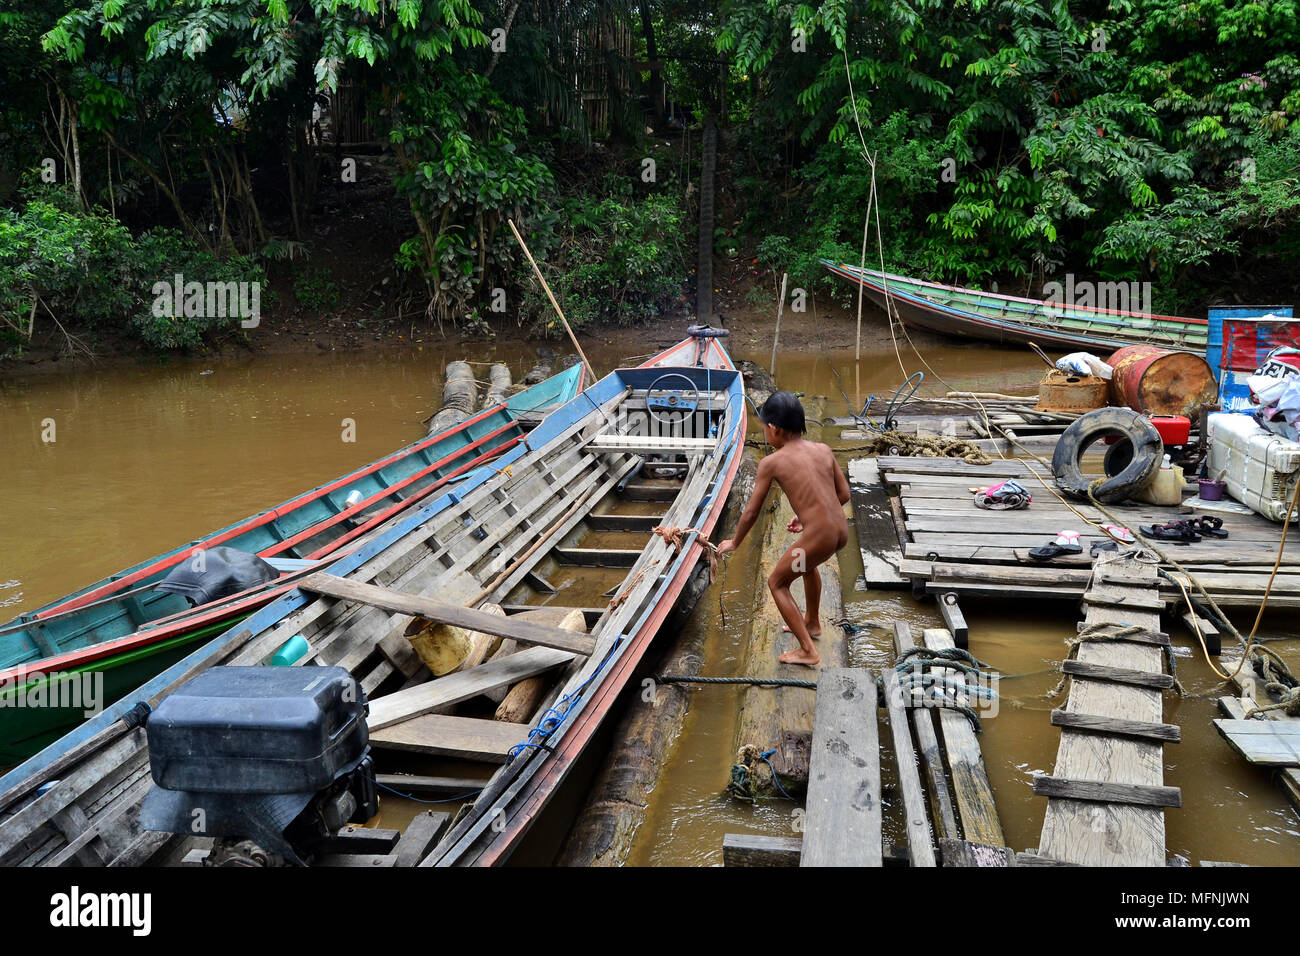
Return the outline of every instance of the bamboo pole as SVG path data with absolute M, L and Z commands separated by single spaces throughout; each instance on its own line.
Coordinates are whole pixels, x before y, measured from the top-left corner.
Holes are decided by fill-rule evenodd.
M 574 346 L 592 378 L 593 383 L 600 378 L 584 352 L 543 275 L 524 240 L 512 220 L 508 218 L 507 223 L 524 252 L 543 288 L 551 304 L 557 313 Z
M 779 336 L 787 285 L 788 273 L 783 273 L 781 284 L 778 306 L 778 313 L 772 350 L 769 374 L 774 376 L 775 372 L 775 365 Z

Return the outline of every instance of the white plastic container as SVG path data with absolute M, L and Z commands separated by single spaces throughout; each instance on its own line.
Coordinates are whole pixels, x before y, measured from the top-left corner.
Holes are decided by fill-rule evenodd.
M 1209 446 L 1207 476 L 1213 480 L 1223 473 L 1230 496 L 1273 521 L 1284 521 L 1296 481 L 1300 476 L 1300 444 L 1281 437 L 1262 428 L 1249 416 L 1237 413 L 1214 413 L 1209 416 L 1207 429 Z

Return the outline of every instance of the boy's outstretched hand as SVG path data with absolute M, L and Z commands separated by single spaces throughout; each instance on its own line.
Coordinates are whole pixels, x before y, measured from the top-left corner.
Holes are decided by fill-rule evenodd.
M 787 530 L 792 533 L 801 533 L 803 530 L 803 525 L 797 515 L 787 524 Z
M 717 550 L 719 555 L 725 555 L 734 552 L 736 549 L 736 545 L 733 539 L 726 539 L 718 545 Z

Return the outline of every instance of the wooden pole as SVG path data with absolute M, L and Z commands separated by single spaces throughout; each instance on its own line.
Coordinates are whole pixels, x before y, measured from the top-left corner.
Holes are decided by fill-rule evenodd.
M 779 334 L 787 285 L 788 273 L 783 273 L 780 290 L 777 319 L 771 358 L 769 373 L 774 376 L 775 372 L 775 363 L 779 338 Z
M 524 240 L 512 220 L 508 219 L 508 225 L 524 252 L 543 288 L 549 300 L 559 317 L 574 346 L 592 378 L 593 383 L 600 378 L 585 354 L 543 275 Z

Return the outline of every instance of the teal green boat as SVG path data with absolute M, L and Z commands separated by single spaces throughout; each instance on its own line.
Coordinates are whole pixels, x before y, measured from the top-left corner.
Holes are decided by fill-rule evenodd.
M 577 364 L 460 423 L 272 508 L 111 576 L 0 626 L 0 765 L 22 760 L 286 591 L 311 570 L 350 551 L 416 504 L 516 445 L 548 411 L 572 399 L 583 389 L 584 369 Z M 281 573 L 278 579 L 194 608 L 185 596 L 155 588 L 178 565 L 196 553 L 220 546 L 258 555 Z

